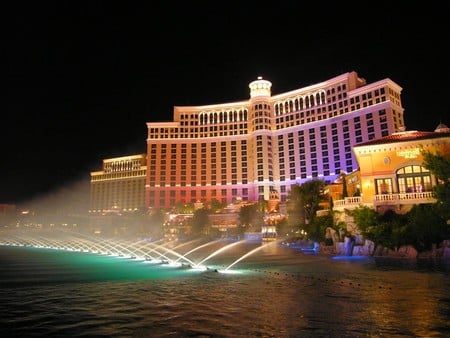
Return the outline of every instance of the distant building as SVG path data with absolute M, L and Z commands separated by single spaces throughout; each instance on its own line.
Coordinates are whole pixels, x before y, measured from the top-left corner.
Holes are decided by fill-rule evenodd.
M 141 211 L 145 211 L 145 196 L 144 191 L 146 176 L 146 154 L 139 154 L 107 159 L 104 159 L 102 171 L 91 172 L 90 195 L 90 207 L 89 209 L 91 224 L 96 225 L 106 224 L 111 225 L 115 220 L 117 216 L 130 214 Z M 108 218 L 103 216 L 111 216 Z
M 16 220 L 16 205 L 14 204 L 0 204 L 0 227 L 8 227 L 13 225 Z
M 0 204 L 0 214 L 11 213 L 15 213 L 16 211 L 16 205 L 14 204 Z
M 401 87 L 388 78 L 369 84 L 355 72 L 349 72 L 319 83 L 277 95 L 271 95 L 272 82 L 259 78 L 249 84 L 250 96 L 249 100 L 200 106 L 174 106 L 173 122 L 148 122 L 147 149 L 148 164 L 145 191 L 145 204 L 147 208 L 169 208 L 180 202 L 189 203 L 200 201 L 206 204 L 215 199 L 224 204 L 230 204 L 239 199 L 246 201 L 268 201 L 274 191 L 278 194 L 281 203 L 285 202 L 292 186 L 317 178 L 333 183 L 343 172 L 350 173 L 359 167 L 351 147 L 404 130 L 403 108 L 401 102 Z

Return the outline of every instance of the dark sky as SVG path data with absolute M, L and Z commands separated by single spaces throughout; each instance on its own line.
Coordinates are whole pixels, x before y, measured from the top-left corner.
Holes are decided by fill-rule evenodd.
M 91 171 L 101 170 L 102 159 L 146 152 L 147 121 L 172 121 L 173 105 L 200 105 L 247 100 L 249 96 L 248 84 L 260 75 L 272 82 L 272 94 L 278 94 L 323 81 L 349 71 L 356 71 L 369 82 L 390 78 L 402 87 L 407 129 L 432 130 L 441 122 L 450 124 L 447 102 L 450 70 L 448 52 L 450 32 L 448 1 L 432 1 L 418 4 L 390 2 L 367 3 L 357 2 L 318 2 L 308 5 L 301 1 L 278 1 L 269 6 L 261 1 L 117 1 L 19 2 L 2 8 L 2 59 L 1 126 L 0 203 L 20 204 L 81 182 L 88 186 Z

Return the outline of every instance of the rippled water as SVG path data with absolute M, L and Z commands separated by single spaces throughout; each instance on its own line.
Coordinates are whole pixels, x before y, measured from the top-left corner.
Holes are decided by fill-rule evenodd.
M 4 337 L 293 337 L 442 337 L 450 335 L 450 263 L 445 261 L 423 261 L 344 257 L 340 259 L 318 256 L 279 246 L 265 248 L 234 265 L 230 273 L 214 272 L 226 266 L 242 253 L 217 255 L 210 263 L 211 270 L 202 272 L 122 258 L 83 253 L 6 246 L 0 248 L 0 262 L 2 269 L 0 284 L 0 309 L 1 331 Z

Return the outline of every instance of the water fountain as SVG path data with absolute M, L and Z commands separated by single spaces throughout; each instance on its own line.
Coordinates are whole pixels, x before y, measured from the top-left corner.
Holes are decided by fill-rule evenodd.
M 280 240 L 276 241 L 274 241 L 268 242 L 260 246 L 253 249 L 240 257 L 226 267 L 223 271 L 223 272 L 227 272 L 228 271 L 235 265 L 239 262 L 251 255 L 267 247 L 267 246 L 271 246 L 280 242 Z
M 181 243 L 171 248 L 169 246 L 174 244 L 166 242 L 162 239 L 155 241 L 151 241 L 144 239 L 133 241 L 121 240 L 113 238 L 102 238 L 79 233 L 64 229 L 60 230 L 25 231 L 16 229 L 0 232 L 0 245 L 20 245 L 38 248 L 49 248 L 53 249 L 113 256 L 143 261 L 147 263 L 162 264 L 169 266 L 188 268 L 201 271 L 211 270 L 206 265 L 212 258 L 226 252 L 230 252 L 232 248 L 248 242 L 245 238 L 231 243 L 227 240 L 218 239 L 204 243 L 199 239 Z M 249 256 L 277 242 L 265 243 L 241 255 L 222 270 L 212 269 L 219 272 L 229 272 L 232 267 Z M 207 248 L 215 246 L 219 246 L 211 252 L 207 252 Z M 193 259 L 194 253 L 199 257 Z M 187 248 L 183 254 L 183 248 Z

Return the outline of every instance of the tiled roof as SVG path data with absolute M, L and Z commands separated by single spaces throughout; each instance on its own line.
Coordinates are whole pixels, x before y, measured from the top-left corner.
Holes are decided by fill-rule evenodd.
M 439 138 L 446 137 L 450 137 L 450 132 L 435 132 L 413 131 L 407 131 L 403 132 L 394 133 L 388 136 L 363 143 L 356 145 L 354 147 L 373 145 L 392 143 L 405 142 L 417 140 Z

